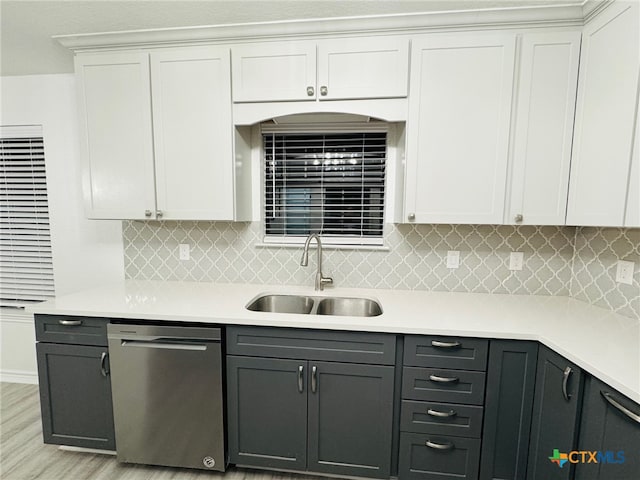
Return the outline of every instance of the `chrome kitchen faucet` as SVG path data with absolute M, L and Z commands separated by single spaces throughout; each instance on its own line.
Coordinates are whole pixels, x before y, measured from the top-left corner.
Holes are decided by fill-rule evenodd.
M 305 242 L 302 257 L 300 263 L 301 266 L 308 266 L 308 252 L 310 243 L 313 238 L 315 238 L 317 243 L 317 272 L 315 278 L 315 289 L 316 291 L 324 289 L 324 285 L 333 284 L 333 279 L 330 277 L 324 277 L 322 271 L 322 245 L 320 235 L 313 233 L 308 236 Z

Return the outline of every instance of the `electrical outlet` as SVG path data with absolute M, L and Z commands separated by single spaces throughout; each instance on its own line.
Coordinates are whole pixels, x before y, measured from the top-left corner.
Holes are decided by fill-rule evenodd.
M 179 244 L 179 256 L 180 260 L 185 261 L 190 260 L 190 245 L 188 244 Z
M 622 283 L 630 285 L 633 283 L 634 262 L 626 261 L 617 261 L 616 278 L 616 282 Z
M 447 259 L 446 264 L 447 268 L 451 269 L 455 269 L 459 268 L 460 256 L 460 252 L 458 251 L 448 251 L 447 254 Z
M 511 252 L 510 256 L 509 265 L 509 270 L 522 270 L 523 268 L 523 264 L 524 256 L 523 252 Z

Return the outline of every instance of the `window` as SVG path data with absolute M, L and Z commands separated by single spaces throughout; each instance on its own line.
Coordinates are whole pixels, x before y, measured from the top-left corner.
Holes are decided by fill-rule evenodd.
M 366 131 L 362 132 L 319 133 L 263 133 L 265 180 L 265 242 L 282 243 L 299 243 L 310 233 L 321 234 L 324 243 L 338 245 L 382 245 L 384 220 L 385 188 L 385 176 L 387 152 L 387 131 Z
M 0 127 L 0 307 L 22 307 L 29 303 L 42 301 L 54 296 L 54 287 L 44 155 L 43 139 L 40 127 Z

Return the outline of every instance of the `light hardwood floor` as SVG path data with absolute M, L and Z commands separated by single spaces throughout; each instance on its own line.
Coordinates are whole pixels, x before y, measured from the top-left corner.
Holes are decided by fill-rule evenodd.
M 53 445 L 43 444 L 38 390 L 38 386 L 0 382 L 0 480 L 113 480 L 248 480 L 320 480 L 320 477 L 302 475 L 273 473 L 232 467 L 224 474 L 196 470 L 125 464 L 118 463 L 114 456 L 109 455 L 64 451 Z

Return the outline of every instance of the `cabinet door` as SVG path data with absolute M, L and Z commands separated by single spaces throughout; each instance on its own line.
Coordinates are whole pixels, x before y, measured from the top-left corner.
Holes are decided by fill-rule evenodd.
M 306 470 L 307 412 L 307 361 L 231 356 L 227 356 L 228 439 L 229 459 L 233 464 L 292 470 Z
M 510 118 L 514 69 L 515 34 L 462 34 L 454 36 L 432 35 L 413 41 L 409 107 L 405 213 L 421 223 L 475 223 L 498 224 L 503 221 L 507 168 Z
M 487 391 L 485 399 L 485 416 L 482 443 L 480 477 L 484 480 L 518 480 L 526 478 L 526 470 L 530 427 L 535 381 L 538 346 L 537 342 L 498 340 L 492 340 L 490 346 L 487 380 Z
M 636 480 L 640 471 L 640 406 L 612 389 L 602 382 L 592 377 L 588 377 L 585 382 L 584 400 L 582 412 L 578 449 L 582 451 L 598 452 L 598 463 L 580 463 L 576 465 L 576 480 Z
M 636 121 L 636 128 L 631 167 L 625 215 L 625 227 L 640 227 L 640 121 L 637 116 Z
M 110 450 L 115 450 L 115 439 L 110 377 L 108 371 L 108 349 L 100 347 L 42 343 L 36 343 L 44 443 Z
M 316 100 L 316 44 L 312 41 L 297 41 L 295 42 L 267 42 L 260 44 L 251 44 L 232 47 L 233 102 L 242 102 Z
M 549 480 L 561 480 L 573 478 L 573 463 L 560 468 L 549 460 L 555 448 L 564 453 L 575 450 L 577 438 L 578 418 L 582 393 L 582 371 L 559 355 L 542 346 L 538 358 L 535 395 L 531 430 L 527 479 L 532 480 L 542 478 Z
M 201 220 L 234 220 L 234 162 L 232 146 L 233 137 L 231 111 L 230 60 L 228 47 L 190 47 L 151 53 L 151 64 L 157 205 L 164 219 Z
M 82 156 L 85 163 L 83 171 L 87 216 L 91 218 L 114 219 L 146 219 L 145 213 L 155 211 L 155 198 L 149 69 L 148 53 L 129 53 L 99 54 L 78 54 L 75 59 L 75 68 L 78 84 Z
M 640 6 L 634 2 L 614 2 L 584 27 L 580 67 L 574 143 L 567 217 L 567 225 L 622 226 L 624 221 L 634 127 L 637 104 L 638 76 L 640 64 Z
M 311 369 L 309 383 L 309 419 L 308 470 L 336 474 L 380 478 L 388 478 L 390 474 L 393 411 L 394 367 L 386 366 L 316 362 L 308 362 Z
M 533 33 L 524 34 L 522 40 L 519 81 L 517 100 L 511 186 L 511 201 L 505 220 L 506 224 L 563 225 L 565 221 L 571 154 L 580 44 L 580 31 L 573 32 Z
M 407 38 L 379 37 L 326 40 L 320 41 L 318 45 L 318 87 L 320 100 L 378 98 L 406 97 L 408 88 L 409 54 L 409 43 Z

